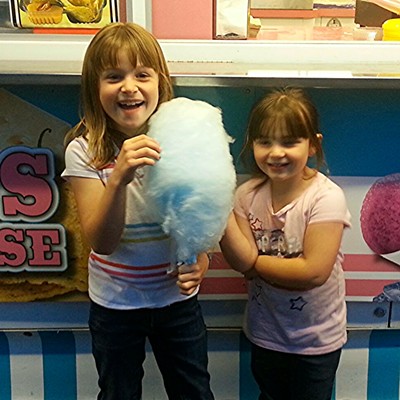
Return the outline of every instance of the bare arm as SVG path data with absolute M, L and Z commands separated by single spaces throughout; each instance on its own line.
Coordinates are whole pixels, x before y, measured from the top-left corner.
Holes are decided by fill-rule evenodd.
M 335 222 L 328 222 L 326 223 L 318 223 L 312 224 L 307 227 L 304 239 L 304 248 L 302 257 L 288 259 L 262 255 L 258 257 L 255 265 L 255 269 L 260 277 L 271 283 L 290 289 L 294 289 L 307 290 L 324 284 L 331 274 L 341 243 L 344 228 L 343 223 Z
M 251 229 L 247 220 L 238 216 L 233 212 L 231 212 L 224 235 L 220 242 L 221 249 L 225 258 L 232 268 L 242 273 L 248 272 L 253 266 L 257 260 L 258 252 Z
M 119 244 L 123 229 L 125 220 L 126 186 L 132 181 L 136 169 L 145 165 L 154 165 L 160 157 L 160 147 L 156 141 L 145 135 L 140 135 L 124 141 L 114 169 L 105 186 L 97 179 L 71 177 L 70 181 L 76 200 L 82 228 L 85 235 L 92 249 L 101 254 L 111 254 Z

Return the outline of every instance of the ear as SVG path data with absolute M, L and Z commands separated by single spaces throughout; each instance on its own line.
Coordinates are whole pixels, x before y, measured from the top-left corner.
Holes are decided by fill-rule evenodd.
M 313 144 L 310 144 L 309 153 L 309 157 L 310 157 L 314 156 L 317 150 Z M 321 133 L 317 133 L 316 136 L 317 136 L 317 140 L 321 143 L 323 139 L 323 135 Z

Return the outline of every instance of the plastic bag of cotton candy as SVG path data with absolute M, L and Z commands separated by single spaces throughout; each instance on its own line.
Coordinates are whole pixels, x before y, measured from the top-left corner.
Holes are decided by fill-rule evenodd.
M 218 243 L 226 226 L 228 215 L 232 209 L 234 192 L 236 185 L 236 175 L 232 157 L 228 145 L 234 141 L 225 131 L 220 110 L 203 101 L 196 101 L 185 98 L 176 98 L 168 102 L 163 103 L 149 121 L 148 135 L 159 141 L 162 151 L 160 160 L 146 172 L 144 180 L 146 200 L 148 206 L 166 234 L 170 236 L 174 242 L 176 253 L 171 261 L 172 265 L 182 263 L 191 264 L 195 263 L 197 254 L 214 248 Z

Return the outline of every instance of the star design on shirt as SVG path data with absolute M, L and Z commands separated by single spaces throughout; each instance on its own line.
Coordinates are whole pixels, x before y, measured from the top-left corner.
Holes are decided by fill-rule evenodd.
M 253 231 L 257 231 L 262 230 L 262 222 L 257 218 L 251 222 L 251 226 L 253 230 Z
M 303 296 L 300 296 L 295 299 L 290 299 L 291 306 L 290 309 L 293 310 L 297 310 L 302 311 L 302 310 L 307 303 L 302 297 Z
M 261 294 L 262 289 L 262 285 L 258 282 L 255 282 L 255 288 L 256 288 L 253 292 L 252 300 L 257 302 L 258 305 L 262 305 L 261 304 L 258 299 Z

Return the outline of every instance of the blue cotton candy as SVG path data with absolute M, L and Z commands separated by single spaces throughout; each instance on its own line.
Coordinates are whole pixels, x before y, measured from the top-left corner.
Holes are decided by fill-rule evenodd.
M 160 143 L 162 151 L 160 160 L 146 171 L 144 181 L 147 205 L 165 232 L 173 239 L 176 246 L 176 258 L 174 262 L 192 264 L 196 261 L 196 255 L 216 247 L 225 229 L 229 213 L 232 209 L 234 192 L 236 185 L 236 175 L 232 157 L 228 145 L 234 141 L 225 131 L 220 110 L 203 101 L 196 101 L 185 98 L 176 98 L 161 105 L 158 110 L 150 119 L 148 135 Z

